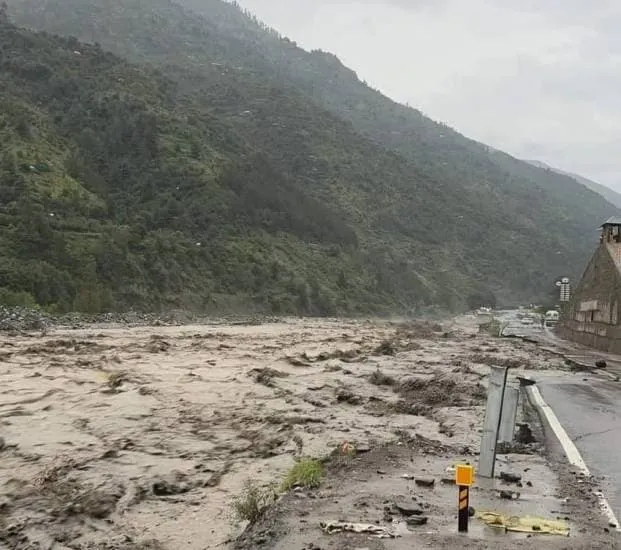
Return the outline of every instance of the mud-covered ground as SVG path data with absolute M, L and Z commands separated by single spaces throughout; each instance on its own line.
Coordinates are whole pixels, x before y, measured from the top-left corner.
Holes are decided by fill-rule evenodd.
M 476 463 L 489 364 L 513 366 L 512 374 L 561 368 L 561 360 L 528 344 L 479 335 L 473 320 L 463 319 L 442 326 L 419 322 L 399 323 L 339 320 L 291 320 L 262 324 L 220 324 L 174 327 L 133 327 L 93 326 L 86 329 L 47 329 L 46 333 L 0 333 L 0 547 L 14 549 L 115 549 L 300 548 L 410 548 L 388 544 L 411 544 L 414 536 L 431 545 L 453 544 L 455 487 L 441 482 L 452 464 L 463 459 Z M 504 487 L 481 484 L 472 502 L 496 511 L 570 518 L 577 540 L 607 541 L 600 519 L 571 504 L 589 493 L 564 494 L 576 485 L 556 478 L 534 444 L 498 458 L 500 466 L 523 475 L 523 484 Z M 241 526 L 234 525 L 231 504 L 249 479 L 258 485 L 281 481 L 299 456 L 326 457 L 345 442 L 357 450 L 356 456 L 333 461 L 319 490 L 292 492 L 239 540 Z M 319 526 L 321 521 L 338 520 L 384 524 L 390 520 L 402 537 L 386 541 L 365 535 L 325 534 Z M 413 496 L 423 509 L 427 524 L 412 529 L 394 503 Z M 473 518 L 473 539 L 491 535 Z M 433 478 L 434 487 L 419 487 L 416 477 Z M 501 488 L 515 496 L 511 501 L 499 498 Z

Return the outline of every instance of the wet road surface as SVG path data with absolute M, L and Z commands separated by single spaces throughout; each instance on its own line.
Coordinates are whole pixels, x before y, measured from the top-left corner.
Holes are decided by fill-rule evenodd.
M 603 478 L 601 487 L 617 518 L 621 518 L 621 383 L 612 379 L 621 372 L 618 366 L 620 357 L 605 355 L 609 367 L 599 375 L 577 373 L 572 377 L 541 377 L 537 382 L 544 399 L 553 410 L 569 436 L 575 444 L 593 475 Z M 604 355 L 560 340 L 549 331 L 542 330 L 540 326 L 524 325 L 509 313 L 505 318 L 509 324 L 505 333 L 524 335 L 538 340 L 544 345 L 567 350 L 567 357 L 592 365 Z
M 609 501 L 617 518 L 621 517 L 621 385 L 607 380 L 590 377 L 585 381 L 578 377 L 574 379 L 554 379 L 539 381 L 539 387 L 544 399 L 552 409 L 581 454 L 592 474 L 605 477 L 601 487 Z

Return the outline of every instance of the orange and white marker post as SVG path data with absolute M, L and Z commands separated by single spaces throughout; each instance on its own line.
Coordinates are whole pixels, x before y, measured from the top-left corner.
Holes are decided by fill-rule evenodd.
M 456 476 L 455 481 L 459 491 L 458 502 L 458 532 L 468 532 L 469 516 L 469 489 L 474 483 L 474 467 L 470 465 L 456 465 Z

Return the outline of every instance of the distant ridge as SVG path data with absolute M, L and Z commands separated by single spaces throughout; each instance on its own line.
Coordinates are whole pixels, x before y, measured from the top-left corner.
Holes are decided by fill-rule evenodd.
M 553 167 L 543 162 L 535 160 L 525 160 L 534 166 L 555 172 L 562 175 L 568 176 L 604 197 L 608 202 L 621 209 L 621 194 L 604 185 L 598 183 L 594 181 L 574 173 L 564 171 Z

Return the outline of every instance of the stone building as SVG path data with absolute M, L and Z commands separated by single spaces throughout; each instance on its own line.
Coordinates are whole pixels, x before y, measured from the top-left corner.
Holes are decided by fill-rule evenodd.
M 621 303 L 621 217 L 612 217 L 601 226 L 600 243 L 587 266 L 579 284 L 574 288 L 570 301 L 567 305 L 557 330 L 562 337 L 605 351 L 621 353 L 621 326 L 619 322 L 619 310 Z

